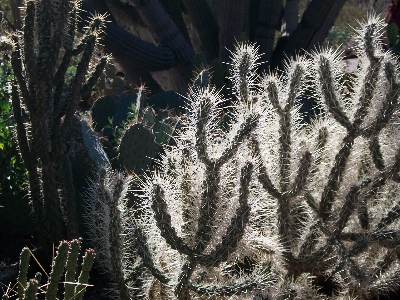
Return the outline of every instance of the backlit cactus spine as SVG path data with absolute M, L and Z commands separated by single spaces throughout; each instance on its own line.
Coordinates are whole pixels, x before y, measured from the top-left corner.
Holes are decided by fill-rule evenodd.
M 135 212 L 121 233 L 136 239 L 130 255 L 138 268 L 129 269 L 141 280 L 142 293 L 151 299 L 201 299 L 211 296 L 221 299 L 236 297 L 243 299 L 374 299 L 400 287 L 400 200 L 400 152 L 398 118 L 400 89 L 399 66 L 393 54 L 382 51 L 379 38 L 383 22 L 371 17 L 356 34 L 360 62 L 356 73 L 345 87 L 341 84 L 343 72 L 339 53 L 329 50 L 315 52 L 288 62 L 283 74 L 257 75 L 257 48 L 253 45 L 240 44 L 233 55 L 231 79 L 236 100 L 230 108 L 222 107 L 223 100 L 217 91 L 209 86 L 194 85 L 188 96 L 187 115 L 182 117 L 182 126 L 173 146 L 166 147 L 164 155 L 153 173 L 144 177 L 136 176 L 142 188 L 139 212 Z M 300 98 L 310 94 L 316 98 L 322 112 L 307 125 L 299 114 Z M 331 296 L 323 294 L 311 279 L 315 277 L 332 280 L 337 288 Z M 223 119 L 226 108 L 230 113 L 228 127 Z M 248 260 L 247 268 L 241 267 Z
M 70 184 L 72 175 L 69 162 L 63 161 L 69 159 L 67 154 L 71 122 L 82 95 L 89 93 L 100 75 L 106 63 L 107 58 L 101 58 L 95 66 L 91 66 L 91 59 L 103 25 L 103 18 L 95 15 L 87 25 L 86 30 L 81 40 L 75 45 L 77 26 L 77 12 L 79 8 L 79 1 L 62 0 L 58 1 L 42 0 L 38 1 L 26 1 L 23 35 L 12 35 L 7 45 L 4 41 L 2 51 L 11 51 L 11 62 L 15 79 L 12 90 L 12 100 L 13 112 L 17 127 L 18 141 L 20 151 L 29 175 L 30 196 L 35 217 L 42 236 L 42 242 L 51 241 L 47 248 L 50 248 L 51 242 L 62 239 L 65 231 L 63 219 L 67 221 L 67 236 L 78 237 L 78 233 L 75 208 L 75 189 Z M 69 82 L 67 72 L 74 57 L 79 57 L 75 73 Z M 64 215 L 61 208 L 65 208 Z
M 132 243 L 131 235 L 126 229 L 130 227 L 128 220 L 125 198 L 129 182 L 122 174 L 118 173 L 112 172 L 110 168 L 103 168 L 98 172 L 97 176 L 92 178 L 91 186 L 86 193 L 86 218 L 88 225 L 90 239 L 97 253 L 97 265 L 100 270 L 109 276 L 113 285 L 107 288 L 108 297 L 121 299 L 130 299 L 129 280 L 126 279 L 131 275 L 135 257 L 135 253 Z
M 232 120 L 228 131 L 220 128 L 222 109 L 220 96 L 211 88 L 194 88 L 189 96 L 188 114 L 175 146 L 167 149 L 157 171 L 142 184 L 144 194 L 142 216 L 136 223 L 148 244 L 154 278 L 163 284 L 164 292 L 181 299 L 197 298 L 202 295 L 227 296 L 241 294 L 241 298 L 261 296 L 267 299 L 303 296 L 322 299 L 328 297 L 318 292 L 307 276 L 331 277 L 341 289 L 332 298 L 352 296 L 362 299 L 373 299 L 400 287 L 399 258 L 399 180 L 400 156 L 399 133 L 396 126 L 399 94 L 399 65 L 391 54 L 383 51 L 379 40 L 382 23 L 373 17 L 356 33 L 360 63 L 350 91 L 345 91 L 340 79 L 343 70 L 340 64 L 340 53 L 325 50 L 288 62 L 283 75 L 271 74 L 258 79 L 256 47 L 249 45 L 240 45 L 234 54 L 231 80 L 237 100 L 230 112 Z M 322 113 L 309 124 L 304 124 L 299 113 L 299 99 L 310 93 L 319 101 Z M 253 262 L 250 275 L 239 274 L 237 278 L 227 271 L 232 264 L 247 257 Z M 153 295 L 154 281 L 148 284 L 149 295 Z

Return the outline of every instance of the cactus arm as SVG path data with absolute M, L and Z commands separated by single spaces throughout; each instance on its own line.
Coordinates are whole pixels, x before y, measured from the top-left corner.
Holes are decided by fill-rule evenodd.
M 156 221 L 157 221 L 157 225 L 161 232 L 161 234 L 165 239 L 172 249 L 178 250 L 182 253 L 187 255 L 191 255 L 192 251 L 184 242 L 181 237 L 179 237 L 174 229 L 171 224 L 171 217 L 168 213 L 167 209 L 167 205 L 163 198 L 163 193 L 162 189 L 159 185 L 155 185 L 153 192 L 153 202 L 152 207 Z
M 162 6 L 159 1 L 153 0 L 130 0 L 135 6 L 141 18 L 148 27 L 158 42 L 162 45 L 167 45 L 174 53 L 177 59 L 177 68 L 183 77 L 188 80 L 191 78 L 194 58 L 195 54 L 193 49 L 173 22 Z
M 322 92 L 325 99 L 326 104 L 333 117 L 344 127 L 348 130 L 352 129 L 352 125 L 349 119 L 340 106 L 338 98 L 335 87 L 335 83 L 333 81 L 333 75 L 332 73 L 329 59 L 321 55 L 319 63 L 319 69 L 318 69 L 321 87 Z
M 370 217 L 370 215 L 368 211 L 367 201 L 363 200 L 359 201 L 357 208 L 357 213 L 358 219 L 362 228 L 365 230 L 368 230 L 370 226 L 370 221 L 369 223 Z
M 89 275 L 89 273 L 92 267 L 95 256 L 95 251 L 92 249 L 87 249 L 83 258 L 83 261 L 81 267 L 81 271 L 80 275 L 78 279 L 78 285 L 76 285 L 75 289 L 74 300 L 82 300 L 83 298 L 84 292 L 88 283 Z
M 13 114 L 16 125 L 18 143 L 20 151 L 24 164 L 28 171 L 29 183 L 33 208 L 36 217 L 35 221 L 39 223 L 41 218 L 43 215 L 42 203 L 42 199 L 40 187 L 40 177 L 38 173 L 37 164 L 31 149 L 29 146 L 27 137 L 25 124 L 22 115 L 21 105 L 19 96 L 15 82 L 12 86 L 12 93 L 11 97 L 12 101 Z
M 17 280 L 18 282 L 18 295 L 20 299 L 24 299 L 25 289 L 27 286 L 27 273 L 29 266 L 30 253 L 29 249 L 25 247 L 22 251 L 20 255 L 19 272 Z
M 254 136 L 250 141 L 251 151 L 252 149 L 253 154 L 256 158 L 256 159 L 259 164 L 259 170 L 258 179 L 262 185 L 263 187 L 269 194 L 277 199 L 281 199 L 282 195 L 276 188 L 273 184 L 268 174 L 267 170 L 263 161 L 262 160 L 260 146 L 259 142 Z
M 289 182 L 291 159 L 291 121 L 290 110 L 284 112 L 283 116 L 281 116 L 279 121 L 280 125 L 279 132 L 280 136 L 279 140 L 280 144 L 280 148 L 279 150 L 281 154 L 279 158 L 279 162 L 280 184 L 281 192 L 284 193 L 288 192 L 289 186 Z
M 143 260 L 143 265 L 147 267 L 155 278 L 157 278 L 160 282 L 164 284 L 168 284 L 170 280 L 161 271 L 156 268 L 153 261 L 152 260 L 150 250 L 148 247 L 147 240 L 146 236 L 144 234 L 140 228 L 135 228 L 138 245 L 138 251 Z
M 174 292 L 178 299 L 181 300 L 185 300 L 190 298 L 188 287 L 189 281 L 196 267 L 196 263 L 193 259 L 188 261 L 182 266 L 182 270 L 180 275 L 179 275 L 177 287 L 176 285 Z
M 282 117 L 283 115 L 283 110 L 280 105 L 279 100 L 279 96 L 277 84 L 275 81 L 271 80 L 267 80 L 265 83 L 266 85 L 266 89 L 269 101 L 270 101 L 276 111 L 277 114 Z
M 364 82 L 364 86 L 361 90 L 361 93 L 359 101 L 359 106 L 355 114 L 355 119 L 352 126 L 356 129 L 361 125 L 367 113 L 370 106 L 379 77 L 379 75 L 381 64 L 381 59 L 374 58 L 370 63 L 370 65 L 367 70 L 367 74 Z
M 39 282 L 35 279 L 31 279 L 27 285 L 27 287 L 25 293 L 25 297 L 19 299 L 30 300 L 36 300 L 37 298 L 37 294 L 39 286 Z
M 376 47 L 374 43 L 374 35 L 377 31 L 377 24 L 372 23 L 372 24 L 367 24 L 364 32 L 363 41 L 363 46 L 365 50 L 365 53 L 370 61 L 371 62 L 375 62 L 380 59 L 376 57 L 375 54 Z
M 88 40 L 88 42 L 82 55 L 82 57 L 77 67 L 76 73 L 71 83 L 66 101 L 66 106 L 67 104 L 64 120 L 61 126 L 60 130 L 57 144 L 55 149 L 61 149 L 62 142 L 64 141 L 68 132 L 71 122 L 73 116 L 75 112 L 76 107 L 80 101 L 79 93 L 89 65 L 90 59 L 94 50 L 96 38 L 93 34 Z
M 385 103 L 383 104 L 381 109 L 375 118 L 373 123 L 366 127 L 367 128 L 362 129 L 361 134 L 365 137 L 370 137 L 379 133 L 388 123 L 393 114 L 397 108 L 400 94 L 400 85 L 396 81 L 397 77 L 396 75 L 396 71 L 391 63 L 385 63 L 384 69 L 387 80 L 389 84 L 386 94 L 385 99 Z
M 295 69 L 291 75 L 289 88 L 289 92 L 288 97 L 286 101 L 286 105 L 284 109 L 286 112 L 290 111 L 293 107 L 294 106 L 296 97 L 298 97 L 299 93 L 299 89 L 301 88 L 302 82 L 304 75 L 305 71 L 303 67 L 299 64 L 296 64 Z
M 231 223 L 222 239 L 221 243 L 216 246 L 214 251 L 213 251 L 208 255 L 201 255 L 197 258 L 199 263 L 203 265 L 216 267 L 222 262 L 228 259 L 229 255 L 235 251 L 238 243 L 243 237 L 245 228 L 249 221 L 250 213 L 250 207 L 247 200 L 249 195 L 249 190 L 250 182 L 253 170 L 253 165 L 250 163 L 246 163 L 246 165 L 242 168 L 240 181 L 239 202 L 240 206 L 236 211 L 236 215 L 231 219 Z
M 47 288 L 46 296 L 46 300 L 55 300 L 57 295 L 58 285 L 62 276 L 64 272 L 65 262 L 66 264 L 68 253 L 69 247 L 68 243 L 64 241 L 65 242 L 60 242 L 57 252 L 57 254 L 55 258 L 52 266 L 52 270 L 50 274 L 48 287 Z
M 200 160 L 206 165 L 210 165 L 211 161 L 209 157 L 207 152 L 206 133 L 206 129 L 205 129 L 208 116 L 210 112 L 210 103 L 206 103 L 208 99 L 201 99 L 200 104 L 196 112 L 198 121 L 196 125 L 196 150 L 198 154 Z M 207 95 L 202 96 L 207 98 Z
M 375 230 L 379 230 L 384 228 L 391 224 L 395 221 L 400 218 L 400 202 L 398 202 L 386 215 L 386 216 L 381 219 L 378 223 L 375 229 Z
M 102 57 L 97 65 L 96 64 L 95 70 L 90 76 L 86 83 L 82 87 L 80 92 L 81 96 L 85 96 L 86 94 L 90 93 L 92 89 L 97 82 L 105 67 L 108 60 L 108 58 L 107 57 L 103 57 L 103 59 Z
M 69 299 L 73 299 L 75 285 L 72 283 L 75 283 L 75 275 L 78 257 L 79 256 L 80 244 L 81 244 L 80 240 L 76 239 L 70 242 L 69 249 L 68 258 L 66 263 L 65 280 L 64 287 L 65 285 L 64 292 L 64 298 L 65 300 Z
M 306 151 L 303 155 L 300 160 L 300 164 L 297 175 L 293 183 L 293 185 L 288 192 L 286 197 L 291 198 L 293 198 L 297 196 L 304 188 L 307 182 L 307 180 L 310 170 L 312 161 L 312 157 L 310 152 Z
M 335 193 L 339 188 L 343 178 L 343 173 L 354 142 L 355 137 L 348 135 L 344 138 L 344 142 L 342 147 L 339 151 L 335 158 L 335 163 L 333 167 L 330 172 L 328 182 L 323 191 L 319 207 L 319 213 L 323 220 L 323 221 L 327 221 L 330 217 L 331 210 L 334 198 Z
M 350 216 L 353 212 L 359 200 L 359 196 L 362 188 L 366 186 L 370 183 L 370 180 L 364 180 L 360 185 L 356 185 L 350 188 L 350 190 L 346 196 L 345 200 L 340 210 L 338 219 L 336 221 L 333 226 L 334 230 L 333 231 L 333 236 L 336 237 L 340 235 L 340 234 L 347 224 L 348 220 Z
M 242 123 L 238 132 L 233 139 L 230 146 L 222 153 L 221 157 L 216 160 L 215 164 L 217 167 L 221 167 L 224 164 L 237 153 L 239 146 L 243 143 L 247 136 L 251 134 L 254 131 L 258 124 L 260 117 L 259 115 L 252 115 L 247 118 L 243 124 Z
M 369 147 L 373 161 L 375 166 L 379 171 L 383 171 L 385 168 L 385 166 L 378 137 L 374 136 L 370 141 L 369 143 Z
M 240 296 L 241 294 L 245 294 L 258 287 L 258 283 L 253 280 L 247 280 L 247 281 L 240 283 L 232 285 L 224 286 L 200 285 L 190 285 L 189 288 L 195 292 L 200 295 L 211 295 L 219 297 L 223 297 Z
M 305 238 L 300 248 L 298 257 L 301 259 L 307 255 L 308 255 L 314 250 L 316 245 L 318 242 L 319 231 L 320 223 L 319 225 L 317 220 L 317 224 L 312 225 L 308 234 Z
M 26 67 L 27 72 L 31 81 L 35 81 L 36 77 L 36 67 L 34 45 L 34 31 L 35 25 L 34 27 L 35 15 L 35 4 L 32 0 L 26 3 L 26 8 L 23 35 L 24 33 L 24 59 Z
M 35 103 L 34 103 L 30 94 L 27 87 L 27 84 L 23 75 L 21 59 L 20 47 L 18 43 L 16 45 L 16 49 L 12 52 L 11 57 L 11 63 L 15 78 L 16 78 L 17 82 L 26 106 L 28 110 L 31 115 L 36 111 Z
M 110 215 L 110 232 L 109 236 L 110 240 L 110 256 L 112 268 L 112 275 L 113 279 L 117 285 L 119 296 L 121 300 L 129 300 L 130 298 L 129 291 L 126 285 L 123 270 L 122 261 L 124 253 L 123 252 L 123 240 L 121 239 L 121 235 L 123 232 L 123 228 L 121 222 L 122 218 L 121 216 L 121 212 L 118 206 L 121 197 L 124 193 L 126 183 L 121 174 L 116 177 L 115 187 L 113 195 L 113 199 L 111 199 L 109 217 Z
M 319 215 L 319 207 L 314 197 L 308 192 L 306 192 L 304 196 L 306 201 L 309 206 L 313 211 L 315 213 L 318 215 Z

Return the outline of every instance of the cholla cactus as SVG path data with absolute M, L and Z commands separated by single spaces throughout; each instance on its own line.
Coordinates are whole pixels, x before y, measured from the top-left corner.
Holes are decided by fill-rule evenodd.
M 400 153 L 399 134 L 396 122 L 400 89 L 398 63 L 391 53 L 382 51 L 379 38 L 383 22 L 372 18 L 356 32 L 360 62 L 355 75 L 345 91 L 341 78 L 343 74 L 339 53 L 329 50 L 315 52 L 287 63 L 283 75 L 271 74 L 259 78 L 256 72 L 258 56 L 255 45 L 239 45 L 233 55 L 232 70 L 233 94 L 236 100 L 229 109 L 230 124 L 225 125 L 223 117 L 226 109 L 218 92 L 211 87 L 194 86 L 188 96 L 188 114 L 182 118 L 183 126 L 174 146 L 168 147 L 153 174 L 141 180 L 142 191 L 140 215 L 133 220 L 138 254 L 142 257 L 143 291 L 149 299 L 182 299 L 215 297 L 249 299 L 323 299 L 329 297 L 320 293 L 312 280 L 315 276 L 332 279 L 338 287 L 334 299 L 372 299 L 399 288 L 400 222 L 399 181 Z M 299 99 L 311 94 L 318 100 L 322 112 L 309 125 L 302 122 Z M 251 261 L 249 268 L 239 267 L 243 261 Z

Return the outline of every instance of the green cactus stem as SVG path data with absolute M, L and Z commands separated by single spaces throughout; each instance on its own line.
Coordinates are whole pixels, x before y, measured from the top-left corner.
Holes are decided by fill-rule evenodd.
M 65 280 L 64 299 L 72 299 L 74 295 L 75 284 L 74 286 L 75 280 L 77 262 L 79 254 L 81 241 L 76 239 L 70 242 L 68 255 L 65 269 Z
M 18 278 L 18 295 L 20 299 L 23 299 L 23 295 L 25 294 L 25 290 L 27 285 L 27 273 L 29 266 L 30 253 L 29 249 L 25 247 L 22 251 L 20 255 L 19 271 Z
M 89 277 L 89 273 L 92 267 L 94 261 L 95 255 L 95 251 L 92 249 L 87 249 L 83 258 L 83 261 L 81 267 L 81 271 L 78 279 L 78 283 L 75 288 L 75 292 L 74 299 L 81 300 L 83 299 L 84 292 L 86 289 L 88 283 Z
M 58 287 L 59 282 L 64 272 L 65 264 L 66 263 L 68 254 L 69 246 L 67 242 L 61 242 L 59 246 L 58 247 L 57 253 L 52 265 L 52 270 L 50 274 L 49 280 L 49 284 L 47 288 L 46 295 L 46 299 L 51 300 L 56 299 Z

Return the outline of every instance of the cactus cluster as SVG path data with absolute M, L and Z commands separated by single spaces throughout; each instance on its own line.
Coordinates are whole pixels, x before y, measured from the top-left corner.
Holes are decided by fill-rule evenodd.
M 170 109 L 164 109 L 159 107 L 167 107 L 167 104 L 171 99 L 178 107 L 182 97 L 171 91 L 160 93 L 146 99 L 144 86 L 142 86 L 135 97 L 128 94 L 117 97 L 106 96 L 97 100 L 93 106 L 91 115 L 94 129 L 106 138 L 101 140 L 111 162 L 117 161 L 117 163 L 113 163 L 113 167 L 123 169 L 129 173 L 134 173 L 138 174 L 150 168 L 154 159 L 162 150 L 163 145 L 168 145 L 178 123 L 178 119 L 172 115 Z
M 2 40 L 0 50 L 11 57 L 11 64 L 15 79 L 12 85 L 12 104 L 20 153 L 28 173 L 31 203 L 38 231 L 41 235 L 41 245 L 50 251 L 52 242 L 60 241 L 66 234 L 70 239 L 79 237 L 76 218 L 75 189 L 73 185 L 70 156 L 71 148 L 70 131 L 73 118 L 82 97 L 89 94 L 103 70 L 108 58 L 103 57 L 94 62 L 92 57 L 101 34 L 105 19 L 99 15 L 95 15 L 87 23 L 81 36 L 77 35 L 78 27 L 78 14 L 80 10 L 80 1 L 61 0 L 57 1 L 42 0 L 38 1 L 25 1 L 23 32 L 11 34 Z M 69 70 L 75 70 L 71 75 Z
M 63 282 L 64 288 L 63 295 L 65 300 L 72 299 L 81 300 L 88 285 L 89 273 L 92 267 L 95 256 L 94 249 L 87 249 L 83 258 L 78 279 L 76 279 L 77 265 L 81 242 L 80 240 L 76 239 L 69 242 L 65 241 L 60 242 L 57 252 L 52 265 L 52 269 L 49 275 L 43 270 L 48 279 L 46 284 L 42 284 L 42 273 L 37 272 L 34 278 L 27 280 L 27 274 L 29 267 L 29 263 L 32 253 L 30 249 L 25 247 L 20 254 L 19 271 L 17 282 L 15 286 L 16 291 L 10 289 L 3 295 L 2 300 L 15 299 L 15 295 L 18 299 L 33 300 L 38 299 L 38 295 L 44 293 L 46 300 L 53 300 L 58 299 L 59 288 L 59 284 Z
M 380 38 L 383 27 L 382 21 L 371 17 L 356 33 L 357 51 L 360 61 L 356 73 L 343 86 L 343 69 L 340 62 L 341 53 L 327 49 L 311 53 L 288 61 L 283 73 L 257 74 L 259 56 L 255 44 L 239 44 L 233 54 L 231 68 L 232 96 L 235 100 L 227 108 L 218 90 L 209 85 L 195 83 L 187 97 L 187 114 L 181 118 L 182 125 L 173 145 L 166 147 L 155 171 L 148 175 L 135 177 L 140 185 L 138 211 L 129 211 L 120 199 L 118 209 L 104 206 L 108 220 L 121 216 L 119 238 L 125 238 L 119 245 L 131 246 L 124 253 L 122 269 L 126 283 L 136 279 L 136 289 L 128 289 L 130 295 L 120 292 L 120 299 L 134 298 L 134 293 L 153 299 L 205 299 L 209 297 L 251 299 L 374 299 L 400 288 L 400 214 L 399 189 L 400 154 L 398 116 L 400 89 L 399 66 L 393 54 L 383 51 Z M 311 94 L 317 100 L 320 112 L 308 125 L 300 115 L 300 98 Z M 121 196 L 110 189 L 116 184 L 94 184 L 88 201 L 94 205 L 106 203 L 100 194 Z M 331 281 L 335 287 L 329 295 L 320 291 L 316 282 Z M 107 183 L 117 178 L 108 172 Z M 95 224 L 103 221 L 92 217 L 91 222 Z M 229 124 L 223 117 L 229 113 Z M 106 244 L 97 240 L 99 247 Z

